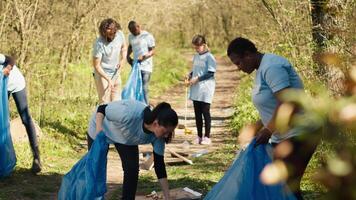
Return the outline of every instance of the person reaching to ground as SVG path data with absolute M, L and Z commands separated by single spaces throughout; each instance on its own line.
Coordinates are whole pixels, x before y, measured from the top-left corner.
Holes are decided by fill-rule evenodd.
M 0 53 L 0 67 L 2 70 L 4 75 L 8 77 L 8 84 L 7 89 L 8 93 L 8 97 L 12 96 L 16 104 L 17 110 L 24 125 L 28 136 L 33 156 L 32 168 L 31 169 L 34 174 L 39 173 L 42 169 L 40 157 L 39 147 L 37 139 L 36 130 L 31 116 L 29 110 L 26 89 L 26 84 L 25 79 L 19 69 L 15 64 L 15 60 L 11 57 Z
M 186 80 L 186 84 L 190 86 L 190 90 L 189 97 L 193 102 L 197 132 L 198 135 L 195 143 L 200 144 L 211 144 L 210 134 L 211 128 L 211 121 L 210 106 L 212 102 L 214 94 L 215 88 L 215 80 L 214 75 L 216 71 L 216 61 L 214 57 L 207 47 L 207 43 L 205 37 L 201 35 L 195 35 L 192 40 L 192 44 L 196 52 L 193 58 L 193 68 L 191 72 L 187 75 Z M 205 133 L 203 138 L 203 117 L 204 119 L 205 129 Z
M 104 104 L 99 106 L 97 110 L 93 115 L 90 121 L 88 133 L 88 148 L 90 149 L 95 138 L 98 133 L 103 131 L 108 139 L 113 141 L 121 159 L 124 173 L 124 177 L 122 195 L 122 199 L 135 199 L 135 195 L 137 187 L 139 171 L 139 150 L 138 145 L 151 143 L 153 147 L 154 168 L 162 189 L 165 199 L 170 199 L 169 188 L 164 160 L 165 143 L 169 143 L 172 139 L 174 135 L 174 131 L 178 123 L 178 117 L 175 111 L 171 108 L 170 104 L 164 102 L 159 104 L 151 111 L 150 107 L 141 102 L 134 100 L 122 100 Z

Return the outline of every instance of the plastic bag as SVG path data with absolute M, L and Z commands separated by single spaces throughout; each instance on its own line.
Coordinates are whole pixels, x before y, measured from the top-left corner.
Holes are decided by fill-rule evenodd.
M 9 115 L 8 104 L 7 83 L 8 79 L 7 77 L 3 75 L 2 71 L 0 71 L 0 89 L 1 93 L 0 102 L 0 111 L 1 109 L 0 116 L 0 178 L 3 177 L 10 175 L 10 174 L 13 170 L 16 164 L 16 156 L 11 137 L 10 130 Z
M 142 78 L 138 63 L 136 62 L 134 62 L 131 72 L 124 88 L 121 95 L 122 99 L 128 99 L 137 100 L 143 102 L 147 104 L 144 93 L 143 87 Z
M 283 184 L 271 185 L 265 185 L 261 182 L 259 177 L 262 170 L 267 164 L 272 162 L 272 159 L 268 153 L 266 148 L 271 148 L 270 145 L 259 145 L 254 148 L 255 140 L 253 140 L 245 150 L 241 151 L 229 169 L 222 178 L 212 189 L 206 196 L 204 199 L 209 200 L 227 199 L 232 200 L 294 200 L 295 198 L 291 193 L 287 193 L 283 190 L 285 189 Z
M 91 200 L 104 199 L 104 195 L 107 190 L 106 184 L 107 162 L 107 155 L 109 147 L 109 143 L 107 142 L 107 138 L 104 133 L 105 132 L 100 132 L 95 139 L 92 145 L 90 150 L 82 159 L 78 161 L 68 173 L 63 177 L 61 186 L 58 195 L 58 200 Z

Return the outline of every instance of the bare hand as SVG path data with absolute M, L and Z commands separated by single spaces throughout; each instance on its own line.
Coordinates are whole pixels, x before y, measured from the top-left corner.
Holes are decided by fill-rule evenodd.
M 11 70 L 7 67 L 5 67 L 4 69 L 3 67 L 3 72 L 4 76 L 9 76 Z
M 191 78 L 189 82 L 190 85 L 194 85 L 195 84 L 199 81 L 198 77 L 193 77 L 195 78 Z
M 264 128 L 261 129 L 256 135 L 256 142 L 255 147 L 259 145 L 260 144 L 264 144 L 268 143 L 268 141 L 270 138 L 272 134 L 272 133 L 269 129 L 264 127 Z

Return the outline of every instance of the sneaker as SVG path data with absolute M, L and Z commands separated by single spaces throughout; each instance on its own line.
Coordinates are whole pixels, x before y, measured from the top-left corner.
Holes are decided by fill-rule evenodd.
M 38 174 L 42 169 L 42 167 L 41 163 L 39 159 L 34 159 L 33 162 L 31 170 L 34 174 Z
M 206 145 L 210 145 L 211 143 L 211 139 L 207 137 L 204 137 L 201 142 L 201 144 Z
M 202 142 L 202 138 L 201 137 L 197 137 L 194 141 L 194 144 L 201 144 Z

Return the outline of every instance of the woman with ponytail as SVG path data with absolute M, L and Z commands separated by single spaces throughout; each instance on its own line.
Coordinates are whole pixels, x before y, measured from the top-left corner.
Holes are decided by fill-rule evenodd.
M 200 35 L 195 35 L 192 40 L 192 45 L 196 52 L 193 58 L 193 66 L 192 70 L 186 77 L 185 81 L 187 86 L 190 86 L 190 90 L 189 97 L 193 102 L 197 131 L 197 138 L 195 143 L 200 144 L 204 144 L 208 145 L 211 144 L 210 133 L 211 127 L 211 123 L 210 106 L 212 102 L 214 94 L 215 88 L 215 79 L 214 75 L 216 71 L 216 61 L 214 57 L 208 48 L 206 40 L 204 36 Z M 203 119 L 204 117 L 205 133 L 203 138 L 203 136 Z
M 107 103 L 109 104 L 100 105 L 92 117 L 89 125 L 88 136 L 88 147 L 90 148 L 94 139 L 99 132 L 103 131 L 107 137 L 113 142 L 118 152 L 122 162 L 122 167 L 124 171 L 124 175 L 122 199 L 135 199 L 135 195 L 137 187 L 139 168 L 139 150 L 138 145 L 151 143 L 153 147 L 154 163 L 156 174 L 161 186 L 165 199 L 169 199 L 169 189 L 164 160 L 164 154 L 165 144 L 170 142 L 174 135 L 174 130 L 178 123 L 178 117 L 175 111 L 171 108 L 170 104 L 164 102 L 159 104 L 152 110 L 147 106 L 141 102 L 133 100 L 123 100 Z

